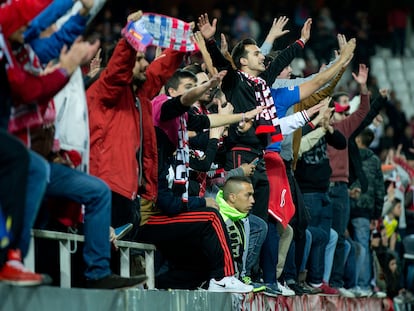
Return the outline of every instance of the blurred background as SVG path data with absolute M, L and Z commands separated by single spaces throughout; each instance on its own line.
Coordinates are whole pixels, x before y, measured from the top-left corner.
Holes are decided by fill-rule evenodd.
M 145 12 L 153 12 L 176 17 L 188 22 L 197 20 L 199 15 L 205 12 L 211 17 L 218 17 L 218 27 L 217 40 L 220 32 L 225 34 L 231 49 L 235 42 L 246 37 L 253 37 L 261 45 L 269 30 L 274 18 L 285 15 L 290 19 L 286 29 L 290 30 L 289 34 L 277 40 L 274 44 L 274 49 L 282 49 L 299 38 L 302 25 L 309 16 L 313 19 L 311 38 L 301 56 L 292 62 L 293 73 L 298 76 L 306 76 L 319 70 L 320 66 L 332 60 L 337 44 L 336 34 L 340 33 L 345 34 L 347 38 L 356 37 L 357 47 L 352 63 L 338 85 L 336 90 L 350 92 L 351 98 L 358 93 L 358 89 L 352 78 L 351 72 L 356 71 L 359 63 L 366 63 L 370 68 L 369 86 L 373 97 L 377 96 L 379 87 L 391 90 L 389 104 L 381 113 L 384 119 L 380 136 L 385 145 L 377 146 L 381 152 L 403 142 L 405 151 L 414 146 L 414 49 L 413 24 L 414 0 L 395 0 L 391 1 L 381 0 L 287 0 L 268 1 L 258 0 L 252 1 L 238 0 L 203 1 L 185 0 L 148 0 L 144 2 L 126 0 L 120 1 L 108 0 L 98 17 L 89 28 L 89 35 L 100 38 L 105 51 L 111 51 L 120 36 L 120 32 L 125 23 L 128 14 L 139 9 Z M 154 55 L 154 49 L 148 49 L 147 56 L 150 60 Z

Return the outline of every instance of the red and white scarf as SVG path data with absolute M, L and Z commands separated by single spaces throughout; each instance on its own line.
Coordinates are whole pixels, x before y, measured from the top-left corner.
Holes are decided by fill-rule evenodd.
M 175 156 L 175 165 L 174 188 L 176 189 L 178 188 L 182 194 L 181 196 L 183 204 L 188 204 L 188 196 L 189 158 L 189 143 L 186 118 L 187 112 L 179 117 L 178 142 L 178 144 Z
M 243 71 L 239 71 L 248 81 L 249 84 L 254 88 L 257 106 L 262 106 L 266 107 L 257 117 L 256 115 L 257 125 L 255 133 L 258 135 L 261 134 L 270 134 L 272 143 L 284 140 L 281 132 L 279 120 L 277 114 L 276 108 L 272 97 L 270 89 L 267 85 L 266 81 L 259 77 L 255 77 L 250 75 Z
M 191 24 L 173 17 L 152 13 L 144 13 L 142 17 L 138 20 L 129 22 L 122 31 L 122 33 L 130 44 L 139 51 L 145 51 L 147 46 L 154 45 L 164 48 L 168 48 L 183 52 L 197 51 L 198 47 L 193 39 L 193 33 L 191 28 Z

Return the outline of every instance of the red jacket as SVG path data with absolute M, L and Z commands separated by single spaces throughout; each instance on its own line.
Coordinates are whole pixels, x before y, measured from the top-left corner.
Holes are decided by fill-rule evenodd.
M 100 77 L 87 91 L 90 133 L 90 173 L 102 179 L 110 186 L 111 190 L 131 200 L 136 198 L 139 185 L 142 197 L 155 202 L 157 195 L 157 152 L 155 131 L 152 120 L 152 108 L 150 100 L 157 95 L 162 87 L 182 62 L 183 53 L 174 51 L 167 51 L 149 65 L 146 72 L 147 78 L 146 82 L 138 89 L 136 94 L 140 101 L 140 109 L 138 110 L 135 104 L 135 96 L 132 90 L 132 71 L 136 58 L 136 51 L 129 45 L 125 39 L 121 39 L 114 51 L 106 69 L 102 73 Z M 142 164 L 137 163 L 136 153 L 141 147 L 141 139 L 143 144 Z M 143 179 L 138 182 L 141 174 Z
M 339 181 L 347 183 L 349 182 L 349 165 L 348 146 L 344 149 L 340 150 L 336 149 L 329 144 L 327 144 L 327 153 L 332 171 L 330 179 L 331 182 L 337 182 Z M 349 138 L 352 134 L 358 127 L 367 115 L 370 109 L 370 102 L 369 95 L 365 95 L 361 94 L 360 98 L 360 104 L 357 110 L 343 120 L 338 122 L 333 123 L 333 127 L 342 133 L 348 141 Z
M 25 26 L 45 8 L 51 3 L 51 0 L 9 0 L 0 5 L 0 24 L 3 32 L 6 38 L 7 38 L 14 32 L 23 26 Z
M 46 75 L 34 75 L 23 67 L 28 65 L 19 58 L 16 58 L 9 48 L 8 50 L 10 56 L 9 65 L 7 71 L 7 76 L 10 87 L 14 107 L 30 104 L 37 104 L 39 108 L 38 112 L 29 110 L 23 113 L 12 116 L 9 125 L 9 130 L 13 129 L 12 133 L 21 138 L 27 145 L 29 140 L 29 133 L 28 128 L 32 127 L 35 122 L 35 128 L 42 124 L 54 122 L 54 116 L 45 115 L 47 108 L 53 106 L 51 102 L 53 98 L 66 84 L 69 80 L 69 76 L 66 71 L 62 69 L 58 69 Z M 10 126 L 13 124 L 15 125 L 19 124 L 22 126 Z M 29 120 L 35 121 L 30 124 Z

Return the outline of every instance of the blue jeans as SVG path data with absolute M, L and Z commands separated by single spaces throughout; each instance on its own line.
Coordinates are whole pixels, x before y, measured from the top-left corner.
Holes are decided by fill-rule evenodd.
M 111 214 L 111 193 L 109 188 L 103 181 L 96 177 L 81 172 L 60 164 L 50 163 L 51 170 L 50 181 L 46 190 L 46 196 L 67 198 L 85 206 L 84 223 L 84 229 L 85 241 L 83 253 L 83 257 L 86 265 L 85 277 L 88 279 L 99 279 L 108 276 L 111 272 L 109 267 L 110 255 L 109 231 Z
M 286 257 L 286 261 L 283 273 L 285 281 L 289 284 L 293 283 L 297 281 L 298 272 L 297 270 L 295 257 L 296 249 L 296 243 L 294 239 L 293 239 L 290 245 L 289 250 Z
M 344 254 L 345 248 L 344 244 L 345 238 L 345 231 L 346 231 L 350 216 L 350 204 L 347 184 L 344 182 L 335 182 L 330 186 L 329 193 L 333 208 L 332 227 L 338 234 L 338 240 L 335 252 L 332 272 L 331 274 L 330 285 L 335 288 L 339 288 L 343 287 L 344 268 Z
M 261 249 L 267 235 L 268 227 L 266 222 L 259 217 L 252 214 L 251 213 L 248 217 L 250 227 L 249 244 L 246 259 L 246 263 L 245 267 L 247 276 L 250 276 L 252 268 L 257 264 L 260 256 Z
M 276 283 L 276 271 L 278 259 L 280 234 L 277 229 L 277 223 L 273 218 L 269 217 L 268 222 L 268 230 L 265 241 L 264 241 L 260 258 L 260 265 L 262 269 L 263 273 L 263 278 L 264 282 L 272 284 Z
M 330 277 L 332 269 L 334 256 L 335 251 L 338 238 L 338 235 L 335 230 L 331 229 L 330 231 L 330 235 L 328 243 L 325 249 L 325 264 L 323 277 L 323 281 L 328 284 L 329 284 Z
M 299 271 L 300 272 L 301 272 L 305 271 L 311 248 L 312 244 L 312 235 L 310 230 L 306 229 L 306 241 L 304 249 L 304 252 L 301 265 Z
M 366 256 L 366 252 L 360 243 L 356 242 L 349 238 L 345 239 L 345 254 L 346 256 L 344 280 L 345 286 L 347 288 L 353 288 L 357 286 L 357 279 L 359 271 L 362 267 L 362 262 Z M 368 287 L 364 289 L 370 289 Z
M 365 290 L 370 288 L 371 272 L 372 262 L 370 254 L 370 220 L 366 218 L 362 217 L 354 218 L 351 221 L 354 233 L 353 240 L 359 243 L 365 250 L 365 256 L 360 258 L 362 265 L 359 267 L 357 267 L 357 285 Z
M 325 264 L 325 250 L 329 240 L 329 237 L 324 230 L 318 227 L 308 226 L 307 231 L 309 230 L 312 236 L 312 243 L 309 255 L 308 264 L 307 262 L 308 272 L 307 277 L 310 283 L 317 284 L 321 283 L 323 279 L 324 268 Z
M 27 182 L 25 209 L 21 239 L 18 243 L 18 247 L 21 251 L 23 259 L 27 254 L 31 236 L 31 230 L 33 226 L 41 204 L 50 175 L 50 167 L 47 161 L 42 157 L 33 151 L 29 150 L 30 161 L 29 162 L 29 172 Z
M 303 193 L 303 197 L 305 204 L 308 208 L 310 216 L 309 226 L 312 226 L 320 228 L 325 231 L 328 236 L 332 225 L 332 207 L 330 199 L 327 193 L 321 192 L 315 192 L 313 193 Z
M 352 288 L 356 286 L 356 267 L 355 263 L 356 259 L 356 252 L 355 245 L 351 242 L 353 241 L 345 239 L 344 246 L 344 265 L 346 273 L 344 273 L 344 284 L 343 286 L 347 288 Z

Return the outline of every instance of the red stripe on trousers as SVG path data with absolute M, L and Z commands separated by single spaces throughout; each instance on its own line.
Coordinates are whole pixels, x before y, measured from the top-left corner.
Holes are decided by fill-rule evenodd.
M 235 274 L 234 267 L 233 257 L 232 257 L 223 227 L 217 215 L 213 212 L 187 212 L 180 214 L 173 217 L 163 216 L 151 216 L 146 224 L 151 225 L 158 225 L 180 223 L 188 223 L 199 222 L 212 221 L 213 228 L 216 233 L 224 254 L 224 272 L 225 276 L 231 276 Z

